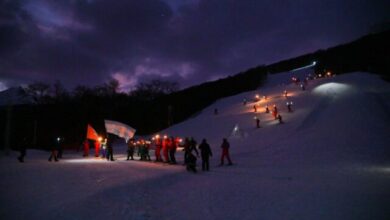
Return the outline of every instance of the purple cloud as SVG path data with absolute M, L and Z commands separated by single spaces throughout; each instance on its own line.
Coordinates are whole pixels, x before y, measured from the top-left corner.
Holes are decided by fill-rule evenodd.
M 7 0 L 0 0 L 0 81 L 2 88 L 34 81 L 42 81 L 50 83 L 60 79 L 69 89 L 79 84 L 92 86 L 103 83 L 113 78 L 120 80 L 122 90 L 132 89 L 137 83 L 156 78 L 180 81 L 181 88 L 230 75 L 261 64 L 268 64 L 281 60 L 353 40 L 369 32 L 372 26 L 389 21 L 390 17 L 386 10 L 390 5 L 389 1 L 351 0 L 329 0 L 325 1 L 315 0 L 262 1 L 254 0 L 239 1 L 231 0 L 222 1 L 212 0 L 148 0 L 138 1 L 118 0 L 114 1 L 92 0 L 59 1 L 39 0 L 35 1 Z

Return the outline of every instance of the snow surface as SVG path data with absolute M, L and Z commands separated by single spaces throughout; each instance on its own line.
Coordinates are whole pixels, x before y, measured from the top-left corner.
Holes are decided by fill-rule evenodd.
M 194 137 L 199 142 L 205 137 L 211 145 L 214 155 L 210 172 L 188 173 L 183 166 L 125 160 L 123 144 L 118 143 L 114 146 L 116 161 L 111 163 L 101 159 L 81 158 L 81 153 L 65 152 L 64 159 L 57 163 L 47 161 L 48 152 L 28 150 L 25 164 L 16 161 L 17 151 L 0 158 L 0 219 L 377 219 L 389 219 L 390 189 L 390 113 L 390 86 L 376 76 L 365 73 L 353 73 L 329 78 L 310 81 L 305 92 L 296 85 L 287 83 L 291 77 L 291 72 L 270 76 L 268 84 L 257 91 L 253 91 L 222 99 L 205 109 L 195 117 L 160 132 L 160 134 Z M 221 151 L 219 147 L 224 136 L 230 140 L 233 166 L 216 167 Z M 280 124 L 263 111 L 266 104 L 277 105 L 285 123 Z M 267 95 L 269 99 L 259 101 L 259 113 L 254 113 L 252 101 L 245 106 L 241 103 L 244 98 L 251 100 L 256 94 Z M 237 123 L 241 132 L 241 136 L 231 136 L 233 128 Z M 294 112 L 288 113 L 285 103 L 292 100 Z M 256 130 L 254 116 L 260 117 L 262 127 Z M 283 96 L 283 90 L 290 92 L 288 99 Z M 215 107 L 220 111 L 218 115 L 213 114 Z M 178 152 L 179 160 L 182 163 L 182 152 Z

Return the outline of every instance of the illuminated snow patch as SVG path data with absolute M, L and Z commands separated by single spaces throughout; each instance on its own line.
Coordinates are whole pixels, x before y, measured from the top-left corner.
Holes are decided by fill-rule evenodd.
M 9 88 L 5 85 L 6 84 L 0 81 L 0 92 L 5 90 Z
M 335 96 L 344 94 L 347 92 L 351 89 L 351 86 L 346 84 L 331 82 L 332 83 L 328 83 L 320 85 L 313 89 L 313 93 L 321 95 L 326 95 L 326 96 L 330 95 Z
M 80 158 L 82 159 L 71 159 L 61 160 L 68 163 L 105 163 L 103 162 L 107 163 L 107 160 L 106 159 L 102 159 L 98 158 L 94 159 L 84 158 Z

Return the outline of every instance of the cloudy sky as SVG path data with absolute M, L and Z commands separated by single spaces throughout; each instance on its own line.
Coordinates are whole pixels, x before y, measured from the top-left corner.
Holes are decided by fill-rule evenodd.
M 119 80 L 123 91 L 133 88 L 137 83 L 157 78 L 178 81 L 182 88 L 236 73 L 261 64 L 268 64 L 281 60 L 353 40 L 368 33 L 376 25 L 390 21 L 390 1 L 386 0 L 54 0 L 0 0 L 0 91 L 7 87 L 39 81 L 50 83 L 59 80 L 70 89 L 77 85 L 94 86 L 108 81 L 113 78 Z

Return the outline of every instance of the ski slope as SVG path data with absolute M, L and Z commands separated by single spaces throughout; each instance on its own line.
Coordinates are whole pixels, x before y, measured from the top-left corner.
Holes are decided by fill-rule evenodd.
M 194 117 L 158 133 L 183 137 L 192 136 L 199 142 L 205 137 L 210 144 L 214 155 L 211 159 L 211 172 L 187 173 L 183 167 L 136 161 L 126 161 L 122 143 L 116 143 L 114 149 L 117 161 L 113 162 L 92 158 L 81 158 L 81 153 L 65 152 L 64 159 L 57 163 L 47 161 L 48 152 L 28 151 L 25 164 L 16 162 L 16 151 L 9 157 L 1 156 L 0 161 L 0 205 L 0 219 L 388 219 L 390 199 L 390 113 L 390 88 L 388 83 L 381 80 L 377 76 L 364 73 L 353 73 L 310 81 L 304 92 L 299 86 L 289 83 L 292 73 L 283 73 L 270 76 L 266 85 L 260 89 L 219 100 Z M 231 145 L 231 155 L 234 165 L 218 167 L 222 138 L 228 138 Z M 277 105 L 285 123 L 281 125 L 264 110 L 266 104 Z M 257 93 L 268 98 L 255 103 L 251 101 Z M 294 102 L 292 113 L 287 112 L 286 101 Z M 255 116 L 261 119 L 261 128 L 255 128 Z M 236 124 L 241 132 L 231 135 Z M 253 111 L 253 104 L 258 104 L 258 114 Z M 283 96 L 283 90 L 288 90 L 288 98 Z M 178 152 L 179 162 L 182 162 L 182 152 Z M 248 101 L 247 106 L 242 105 L 245 97 Z M 214 116 L 215 107 L 220 112 Z

